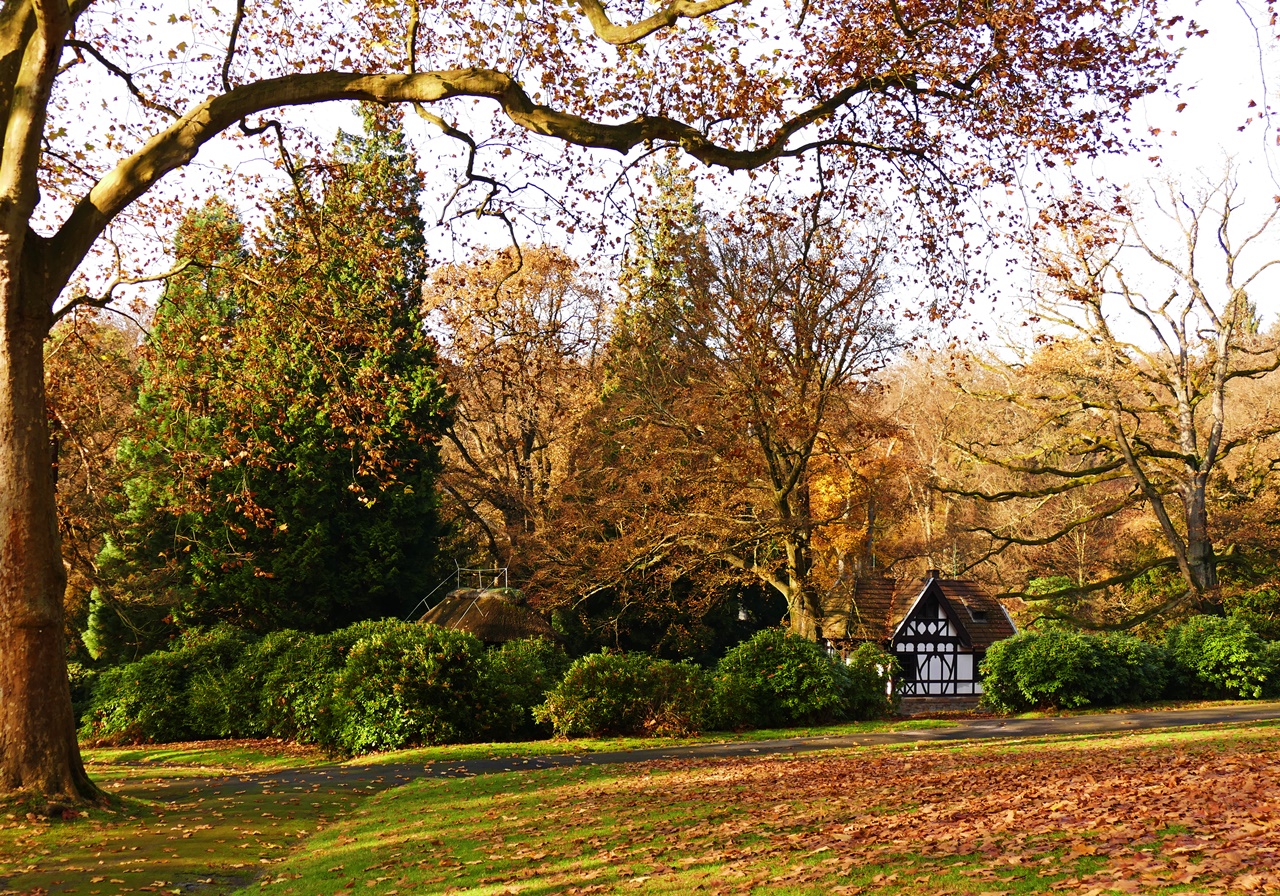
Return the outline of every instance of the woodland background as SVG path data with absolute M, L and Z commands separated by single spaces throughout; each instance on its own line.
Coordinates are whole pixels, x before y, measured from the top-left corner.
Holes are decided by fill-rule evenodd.
M 1264 639 L 1280 638 L 1278 323 L 1250 297 L 1255 273 L 1267 271 L 1271 216 L 1237 192 L 1231 171 L 1218 184 L 1166 185 L 1105 205 L 1080 193 L 1045 212 L 1024 250 L 1037 287 L 1016 340 L 962 341 L 929 324 L 954 312 L 909 299 L 912 268 L 896 253 L 885 209 L 833 204 L 821 188 L 786 206 L 764 198 L 728 209 L 707 201 L 674 156 L 652 161 L 623 264 L 614 267 L 527 242 L 439 266 L 425 261 L 419 165 L 392 110 L 366 107 L 361 134 L 345 134 L 298 169 L 253 226 L 217 198 L 184 217 L 172 253 L 185 260 L 156 305 L 122 317 L 83 308 L 56 327 L 46 352 L 67 594 L 69 658 L 89 665 L 129 662 L 185 632 L 223 622 L 261 633 L 282 627 L 329 632 L 363 618 L 405 615 L 457 567 L 502 567 L 579 654 L 603 645 L 709 662 L 756 630 L 787 621 L 798 634 L 821 637 L 824 620 L 847 610 L 860 576 L 918 576 L 926 567 L 982 581 L 1009 599 L 1021 622 L 1157 633 L 1197 612 L 1242 615 Z M 1172 249 L 1146 238 L 1161 214 Z

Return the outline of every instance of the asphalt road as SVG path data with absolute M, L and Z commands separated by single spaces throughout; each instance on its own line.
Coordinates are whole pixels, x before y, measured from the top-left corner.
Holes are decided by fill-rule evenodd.
M 763 741 L 710 744 L 612 752 L 558 754 L 520 758 L 480 759 L 407 764 L 330 765 L 201 781 L 173 782 L 174 788 L 202 790 L 304 790 L 319 787 L 342 787 L 357 791 L 378 791 L 421 778 L 451 778 L 552 768 L 605 765 L 694 758 L 723 758 L 789 754 L 872 745 L 1024 738 L 1034 736 L 1083 734 L 1280 720 L 1280 701 L 1198 709 L 1102 714 L 1040 719 L 981 719 L 960 722 L 957 727 L 913 729 L 832 737 L 802 737 Z

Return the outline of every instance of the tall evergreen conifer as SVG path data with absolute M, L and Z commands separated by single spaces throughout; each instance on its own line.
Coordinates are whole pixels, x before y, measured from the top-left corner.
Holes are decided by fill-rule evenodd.
M 215 200 L 184 221 L 174 249 L 193 264 L 171 283 L 156 317 L 138 412 L 144 416 L 143 434 L 125 448 L 136 472 L 129 482 L 126 543 L 107 547 L 122 581 L 116 601 L 168 606 L 179 625 L 227 620 L 253 628 L 333 629 L 361 618 L 399 614 L 414 604 L 434 576 L 440 531 L 435 493 L 437 441 L 447 417 L 448 400 L 436 375 L 434 346 L 422 327 L 417 290 L 424 269 L 419 174 L 398 123 L 385 112 L 366 111 L 364 135 L 340 134 L 332 153 L 271 202 L 269 221 L 253 252 L 244 245 L 243 227 L 231 208 Z

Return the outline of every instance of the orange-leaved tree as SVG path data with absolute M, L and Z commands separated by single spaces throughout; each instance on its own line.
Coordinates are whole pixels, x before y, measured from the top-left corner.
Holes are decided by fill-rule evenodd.
M 608 308 L 604 291 L 562 250 L 541 247 L 485 253 L 469 263 L 438 266 L 423 288 L 424 312 L 440 343 L 442 372 L 455 402 L 442 453 L 445 468 L 440 483 L 450 508 L 482 543 L 491 563 L 508 568 L 515 583 L 523 583 L 540 551 L 530 544 L 546 525 L 576 465 L 575 443 L 600 390 Z
M 751 3 L 735 0 L 488 2 L 484 0 L 408 0 L 400 4 L 360 0 L 342 7 L 295 2 L 172 5 L 109 4 L 86 0 L 5 0 L 0 18 L 0 370 L 0 787 L 80 797 L 95 792 L 79 760 L 62 653 L 63 585 L 44 393 L 43 342 L 54 322 L 77 305 L 110 302 L 113 283 L 141 276 L 128 262 L 105 288 L 69 287 L 102 237 L 161 180 L 191 162 L 206 144 L 228 129 L 279 135 L 283 127 L 260 117 L 267 110 L 341 100 L 415 104 L 463 147 L 462 175 L 476 193 L 476 211 L 501 210 L 503 175 L 517 164 L 571 190 L 588 191 L 600 182 L 584 176 L 580 156 L 546 151 L 546 140 L 623 154 L 670 145 L 707 165 L 746 171 L 814 152 L 850 188 L 887 190 L 897 181 L 917 203 L 906 224 L 926 229 L 925 248 L 945 247 L 957 234 L 956 203 L 974 185 L 1009 182 L 1014 168 L 1031 156 L 1069 157 L 1122 147 L 1124 117 L 1135 100 L 1162 87 L 1170 64 L 1158 0 L 884 0 Z

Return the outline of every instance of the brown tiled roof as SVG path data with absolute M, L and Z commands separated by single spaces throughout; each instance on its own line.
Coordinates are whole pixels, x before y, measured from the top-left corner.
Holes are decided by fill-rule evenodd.
M 891 632 L 890 620 L 896 591 L 899 585 L 897 580 L 881 577 L 858 580 L 847 598 L 837 607 L 828 606 L 823 626 L 826 637 L 838 639 L 881 641 L 887 640 Z
M 523 604 L 523 600 L 514 589 L 490 590 L 460 589 L 452 592 L 439 604 L 422 616 L 419 621 L 457 630 L 467 631 L 486 643 L 494 644 L 534 637 L 556 637 L 549 623 L 539 614 Z
M 974 650 L 984 650 L 996 641 L 1012 636 L 1017 633 L 1008 615 L 998 601 L 977 582 L 960 579 L 938 579 L 938 583 L 944 595 L 968 631 Z M 975 611 L 980 615 L 985 613 L 985 620 L 979 621 L 972 618 Z
M 824 635 L 837 640 L 843 640 L 887 642 L 925 589 L 929 580 L 898 580 L 881 578 L 859 580 L 842 606 L 830 608 L 824 623 Z M 1000 603 L 977 582 L 961 579 L 936 579 L 945 599 L 966 630 L 974 649 L 983 650 L 996 641 L 1014 635 L 1016 631 Z M 973 611 L 986 614 L 985 621 L 974 620 Z

